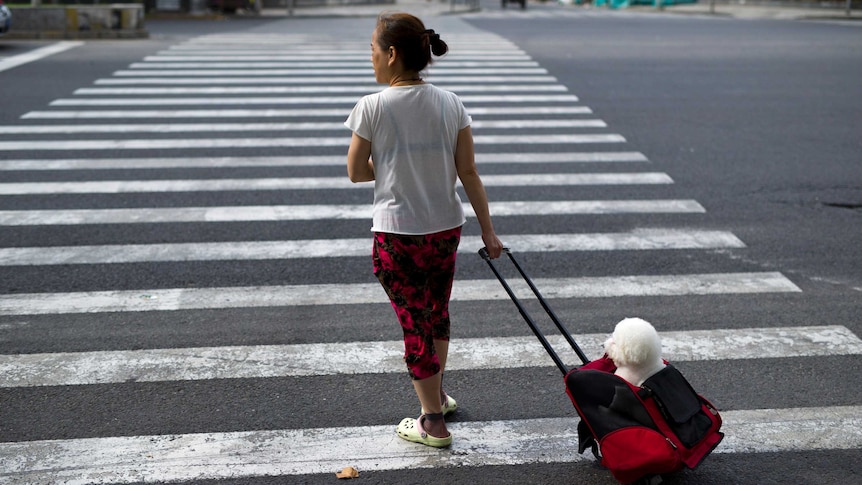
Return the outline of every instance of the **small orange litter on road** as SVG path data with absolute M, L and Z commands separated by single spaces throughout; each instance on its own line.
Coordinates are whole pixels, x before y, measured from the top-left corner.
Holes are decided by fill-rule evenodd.
M 336 473 L 336 477 L 340 479 L 350 479 L 355 478 L 359 476 L 358 470 L 353 467 L 348 466 L 344 468 L 339 472 Z

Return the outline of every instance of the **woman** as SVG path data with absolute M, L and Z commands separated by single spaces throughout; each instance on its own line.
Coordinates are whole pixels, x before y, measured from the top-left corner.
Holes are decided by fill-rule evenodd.
M 455 189 L 456 179 L 460 179 L 480 224 L 483 241 L 491 257 L 500 257 L 502 245 L 492 225 L 485 190 L 475 166 L 471 119 L 457 95 L 424 82 L 420 74 L 432 61 L 430 55 L 443 56 L 449 48 L 433 30 L 427 30 L 421 20 L 407 13 L 383 13 L 378 18 L 371 42 L 372 58 L 376 81 L 390 87 L 360 99 L 345 123 L 353 132 L 348 154 L 347 169 L 352 182 L 374 181 L 373 227 L 374 237 L 373 258 L 374 272 L 389 296 L 404 333 L 405 361 L 422 408 L 420 418 L 405 418 L 396 429 L 399 437 L 434 447 L 448 447 L 452 440 L 443 416 L 454 411 L 458 404 L 442 390 L 442 378 L 448 352 L 450 322 L 448 308 L 455 268 L 455 256 L 465 218 L 460 199 Z

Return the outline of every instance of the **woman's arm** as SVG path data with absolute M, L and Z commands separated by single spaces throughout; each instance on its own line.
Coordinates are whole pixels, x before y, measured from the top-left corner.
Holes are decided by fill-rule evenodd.
M 349 178 L 353 183 L 371 181 L 375 180 L 373 163 L 370 158 L 371 154 L 371 142 L 361 137 L 355 133 L 353 133 L 347 156 L 347 169 Z
M 458 175 L 476 215 L 482 232 L 482 239 L 491 259 L 499 257 L 502 252 L 503 245 L 496 234 L 491 219 L 486 193 L 475 163 L 474 146 L 471 128 L 468 126 L 459 131 L 455 154 L 455 162 Z

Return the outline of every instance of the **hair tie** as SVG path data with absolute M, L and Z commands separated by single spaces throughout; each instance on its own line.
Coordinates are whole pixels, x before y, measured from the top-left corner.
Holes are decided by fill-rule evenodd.
M 429 36 L 429 39 L 433 42 L 439 41 L 440 37 L 433 29 L 426 29 L 425 34 Z

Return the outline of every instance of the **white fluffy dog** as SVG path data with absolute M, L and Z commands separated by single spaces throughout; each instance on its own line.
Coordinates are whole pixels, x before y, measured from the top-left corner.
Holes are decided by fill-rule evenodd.
M 648 322 L 639 318 L 625 318 L 617 324 L 612 335 L 605 343 L 605 352 L 617 367 L 615 374 L 636 386 L 641 386 L 645 380 L 665 367 L 662 357 L 661 341 L 655 328 Z

